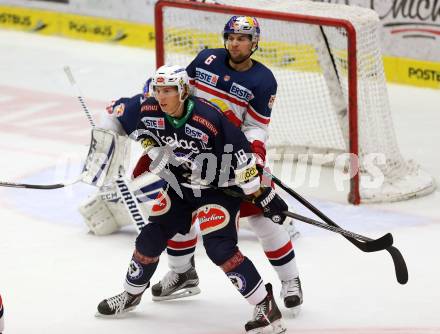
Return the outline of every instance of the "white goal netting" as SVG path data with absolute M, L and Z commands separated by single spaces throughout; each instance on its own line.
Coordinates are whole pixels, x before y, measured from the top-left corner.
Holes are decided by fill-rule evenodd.
M 328 153 L 333 152 L 350 152 L 350 143 L 357 139 L 360 170 L 360 201 L 367 202 L 398 201 L 433 192 L 435 186 L 432 177 L 421 170 L 415 162 L 404 160 L 399 150 L 393 126 L 385 81 L 378 34 L 379 20 L 375 12 L 365 8 L 305 1 L 273 0 L 250 1 L 220 0 L 221 4 L 269 10 L 274 12 L 296 14 L 296 18 L 282 19 L 276 15 L 271 18 L 263 18 L 256 15 L 261 27 L 261 39 L 258 50 L 253 57 L 267 66 L 273 71 L 279 86 L 271 120 L 269 145 L 290 152 Z M 221 32 L 230 15 L 203 10 L 170 7 L 163 8 L 164 40 L 157 43 L 163 43 L 164 51 L 163 62 L 186 65 L 204 48 L 223 47 Z M 344 26 L 330 26 L 332 19 L 348 20 L 356 30 L 356 49 L 357 86 L 348 76 L 350 60 L 347 47 L 348 37 Z M 378 176 L 378 172 L 384 178 L 380 186 L 366 187 L 367 181 Z M 349 129 L 348 119 L 357 116 L 357 135 Z M 356 106 L 349 103 L 349 96 L 357 92 Z M 301 15 L 315 18 L 315 22 L 308 17 L 307 23 L 301 23 Z

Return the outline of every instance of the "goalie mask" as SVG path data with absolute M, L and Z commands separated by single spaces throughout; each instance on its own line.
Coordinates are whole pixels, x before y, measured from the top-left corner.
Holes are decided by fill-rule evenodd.
M 225 43 L 228 38 L 228 34 L 242 34 L 249 35 L 252 42 L 257 44 L 254 51 L 258 48 L 258 44 L 260 37 L 260 27 L 258 22 L 255 17 L 245 16 L 234 16 L 229 19 L 224 28 L 223 32 L 223 36 Z
M 160 86 L 176 86 L 178 91 L 180 102 L 184 102 L 189 95 L 189 79 L 185 68 L 181 66 L 177 65 L 163 65 L 157 70 L 151 80 L 150 86 L 151 86 L 152 95 L 155 96 L 155 87 Z

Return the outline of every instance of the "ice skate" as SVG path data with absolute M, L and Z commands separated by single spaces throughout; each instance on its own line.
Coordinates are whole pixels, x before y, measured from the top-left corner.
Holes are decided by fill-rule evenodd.
M 268 293 L 265 299 L 260 303 L 256 305 L 254 311 L 253 320 L 246 323 L 245 327 L 246 333 L 253 334 L 280 334 L 286 332 L 286 328 L 282 321 L 282 316 L 280 311 L 277 306 L 273 297 L 272 287 L 270 283 L 266 284 L 266 289 Z
M 125 291 L 115 296 L 107 299 L 100 302 L 98 306 L 98 311 L 96 315 L 98 317 L 116 317 L 121 314 L 128 312 L 135 308 L 141 301 L 142 294 L 133 295 Z
M 289 309 L 293 316 L 298 315 L 300 311 L 301 305 L 303 302 L 303 296 L 302 292 L 301 283 L 299 277 L 293 279 L 288 281 L 282 281 L 282 286 L 280 296 L 284 301 L 285 307 Z
M 161 281 L 156 284 L 152 286 L 152 301 L 160 301 L 169 300 L 188 297 L 199 294 L 201 291 L 199 287 L 198 288 L 199 281 L 197 273 L 194 267 L 192 267 L 184 273 L 179 274 L 171 270 L 165 275 Z

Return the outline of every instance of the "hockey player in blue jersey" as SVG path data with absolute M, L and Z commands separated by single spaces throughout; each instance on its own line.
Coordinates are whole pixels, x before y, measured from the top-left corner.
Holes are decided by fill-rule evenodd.
M 98 316 L 113 316 L 130 310 L 140 303 L 142 294 L 148 287 L 158 264 L 160 254 L 166 249 L 168 240 L 178 233 L 187 234 L 196 218 L 199 222 L 203 241 L 208 257 L 222 269 L 237 289 L 250 304 L 255 305 L 254 318 L 244 326 L 248 333 L 270 328 L 272 333 L 282 333 L 286 330 L 281 322 L 281 315 L 273 298 L 271 284 L 265 284 L 250 260 L 242 254 L 237 245 L 237 235 L 236 224 L 239 217 L 239 210 L 242 199 L 225 194 L 221 189 L 231 189 L 249 196 L 258 207 L 263 208 L 269 224 L 282 223 L 286 217 L 282 212 L 288 208 L 285 202 L 269 187 L 262 187 L 250 145 L 243 133 L 209 102 L 189 95 L 188 75 L 183 67 L 165 65 L 158 69 L 152 80 L 153 96 L 142 101 L 138 99 L 122 99 L 116 104 L 113 115 L 107 128 L 136 139 L 142 144 L 148 158 L 147 169 L 158 174 L 169 183 L 160 198 L 161 208 L 149 217 L 149 222 L 141 231 L 137 238 L 134 252 L 125 279 L 124 292 L 101 302 L 98 306 Z M 113 141 L 102 138 L 102 145 L 108 143 L 107 153 L 113 150 Z M 93 146 L 89 154 L 94 154 L 101 143 L 92 140 Z M 87 161 L 96 161 L 91 156 Z M 105 136 L 100 129 L 100 136 Z
M 261 63 L 250 58 L 257 49 L 260 35 L 260 28 L 256 18 L 241 16 L 233 16 L 226 23 L 223 33 L 225 47 L 220 49 L 207 49 L 200 52 L 187 68 L 194 96 L 202 97 L 218 107 L 236 127 L 241 129 L 250 143 L 252 151 L 257 155 L 259 164 L 263 165 L 266 158 L 266 144 L 268 137 L 268 127 L 277 88 L 277 83 L 271 71 Z M 268 259 L 276 272 L 281 282 L 280 294 L 285 306 L 296 314 L 303 301 L 301 285 L 293 245 L 288 232 L 280 225 L 268 224 L 260 209 L 250 203 L 243 202 L 240 207 L 240 215 L 247 218 L 250 226 L 257 236 Z M 188 233 L 175 235 L 168 243 L 167 251 L 170 270 L 163 279 L 152 287 L 153 300 L 158 301 L 186 297 L 199 293 L 199 280 L 194 264 L 193 257 L 197 241 L 197 230 L 193 227 Z M 98 234 L 108 234 L 131 222 L 129 218 L 112 219 L 108 217 L 122 217 L 127 210 L 121 205 L 117 206 L 112 202 L 100 200 L 100 196 L 96 196 L 82 206 L 82 212 L 91 230 Z M 135 181 L 146 177 L 150 179 L 147 167 L 148 156 L 143 155 L 132 172 Z M 161 182 L 155 178 L 152 182 L 146 182 L 146 188 Z M 115 209 L 115 213 L 103 215 L 102 212 L 108 208 Z M 97 207 L 96 202 L 102 202 L 102 206 Z M 145 210 L 145 205 L 140 205 L 141 210 Z M 133 99 L 139 99 L 138 95 Z
M 268 138 L 268 127 L 277 89 L 277 83 L 271 71 L 265 66 L 250 57 L 257 49 L 260 36 L 260 26 L 255 18 L 244 16 L 233 16 L 227 22 L 223 30 L 224 48 L 218 49 L 206 49 L 200 52 L 187 68 L 194 95 L 204 98 L 217 106 L 245 135 L 258 159 L 260 165 L 264 165 L 266 154 L 265 146 Z M 293 246 L 288 232 L 281 226 L 267 223 L 267 219 L 261 214 L 261 210 L 251 203 L 243 202 L 240 209 L 242 217 L 248 217 L 249 225 L 258 237 L 268 259 L 277 273 L 281 283 L 281 296 L 286 307 L 296 314 L 303 300 L 300 280 Z M 170 270 L 163 279 L 152 287 L 153 300 L 165 300 L 188 296 L 198 292 L 198 278 L 192 260 L 197 239 L 196 230 L 192 229 L 187 235 L 178 234 L 169 241 L 167 251 Z M 134 171 L 135 178 L 143 173 L 142 158 Z

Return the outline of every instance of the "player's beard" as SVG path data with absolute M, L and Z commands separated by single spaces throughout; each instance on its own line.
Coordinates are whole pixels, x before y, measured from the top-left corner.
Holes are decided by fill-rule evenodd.
M 251 57 L 252 53 L 250 53 L 246 55 L 241 55 L 234 57 L 231 54 L 228 49 L 229 59 L 230 59 L 232 63 L 236 64 L 240 64 L 242 63 Z

